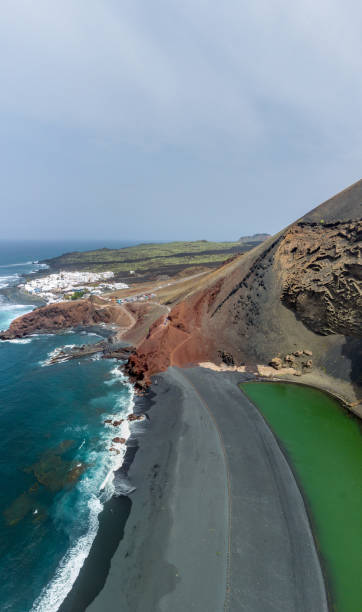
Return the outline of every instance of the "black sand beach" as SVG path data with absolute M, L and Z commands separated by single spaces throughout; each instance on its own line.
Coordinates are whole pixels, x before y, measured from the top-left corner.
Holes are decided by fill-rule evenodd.
M 240 611 L 257 612 L 322 612 L 328 610 L 323 579 L 303 500 L 287 462 L 274 437 L 257 410 L 236 386 L 243 376 L 235 373 L 216 373 L 202 368 L 172 369 L 155 377 L 151 395 L 150 421 L 136 426 L 134 439 L 138 437 L 139 447 L 129 469 L 129 477 L 136 490 L 130 497 L 120 497 L 105 509 L 91 554 L 61 611 L 121 612 L 184 612 L 191 609 L 200 612 Z M 112 528 L 107 527 L 111 509 L 113 514 Z M 130 453 L 135 452 L 130 441 Z

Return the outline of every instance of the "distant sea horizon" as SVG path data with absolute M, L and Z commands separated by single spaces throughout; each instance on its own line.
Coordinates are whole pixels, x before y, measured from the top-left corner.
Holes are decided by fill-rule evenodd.
M 136 245 L 146 241 L 126 240 L 104 240 L 96 238 L 92 239 L 56 239 L 52 240 L 46 239 L 15 239 L 0 239 L 0 266 L 8 263 L 17 264 L 24 262 L 35 261 L 39 261 L 56 257 L 68 252 L 93 250 L 103 248 L 118 249 Z
M 107 329 L 67 331 L 63 333 L 35 335 L 28 338 L 0 342 L 0 540 L 0 611 L 5 612 L 55 612 L 68 593 L 89 551 L 98 529 L 98 516 L 104 504 L 113 494 L 112 472 L 121 464 L 123 455 L 109 452 L 115 428 L 103 424 L 105 420 L 122 417 L 132 411 L 134 392 L 114 361 L 93 358 L 47 366 L 47 359 L 57 347 L 95 342 Z M 54 257 L 73 250 L 88 250 L 105 247 L 120 248 L 139 243 L 130 241 L 91 240 L 0 240 L 0 289 L 15 286 L 21 282 L 21 275 L 34 272 L 40 267 L 35 262 Z M 0 292 L 0 329 L 5 329 L 14 318 L 31 310 L 33 305 L 11 302 Z M 127 423 L 124 423 L 121 435 L 127 437 Z

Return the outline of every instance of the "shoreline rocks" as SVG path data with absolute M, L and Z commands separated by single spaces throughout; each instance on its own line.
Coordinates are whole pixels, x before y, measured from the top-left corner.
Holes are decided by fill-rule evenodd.
M 277 370 L 280 370 L 282 367 L 282 359 L 278 357 L 273 357 L 269 363 L 270 366 Z

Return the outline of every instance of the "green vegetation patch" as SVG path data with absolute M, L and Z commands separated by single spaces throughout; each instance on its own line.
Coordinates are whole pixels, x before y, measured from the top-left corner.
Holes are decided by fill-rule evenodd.
M 252 245 L 242 245 L 238 242 L 211 242 L 200 240 L 201 241 L 142 244 L 131 247 L 119 249 L 101 249 L 92 251 L 68 253 L 53 259 L 45 260 L 52 269 L 80 269 L 98 271 L 111 270 L 116 273 L 127 273 L 131 270 L 141 274 L 148 271 L 167 270 L 167 268 L 207 265 L 216 265 L 220 264 L 231 256 L 249 250 Z
M 82 290 L 78 290 L 71 294 L 63 296 L 67 299 L 72 300 L 76 300 L 82 298 L 86 293 L 86 291 Z

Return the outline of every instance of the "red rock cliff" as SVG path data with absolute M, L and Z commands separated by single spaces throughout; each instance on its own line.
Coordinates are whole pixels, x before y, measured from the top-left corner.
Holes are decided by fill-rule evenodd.
M 344 378 L 360 387 L 358 362 L 361 357 L 360 339 L 362 335 L 361 272 L 361 221 L 362 181 L 359 181 L 261 245 L 196 282 L 193 292 L 171 310 L 167 320 L 159 319 L 152 327 L 149 334 L 129 360 L 127 368 L 130 375 L 141 384 L 148 384 L 152 375 L 172 365 L 182 366 L 204 360 L 221 361 L 226 355 L 232 363 L 267 363 L 277 354 L 291 353 L 306 344 L 312 349 L 315 364 L 334 377 Z
M 77 301 L 54 303 L 38 308 L 33 311 L 14 320 L 7 331 L 0 333 L 0 339 L 4 340 L 7 339 L 20 338 L 27 335 L 40 332 L 48 332 L 65 329 L 81 325 L 88 325 L 113 322 L 119 315 L 119 310 L 115 306 L 109 305 L 104 306 L 97 304 L 91 300 L 75 300 Z

